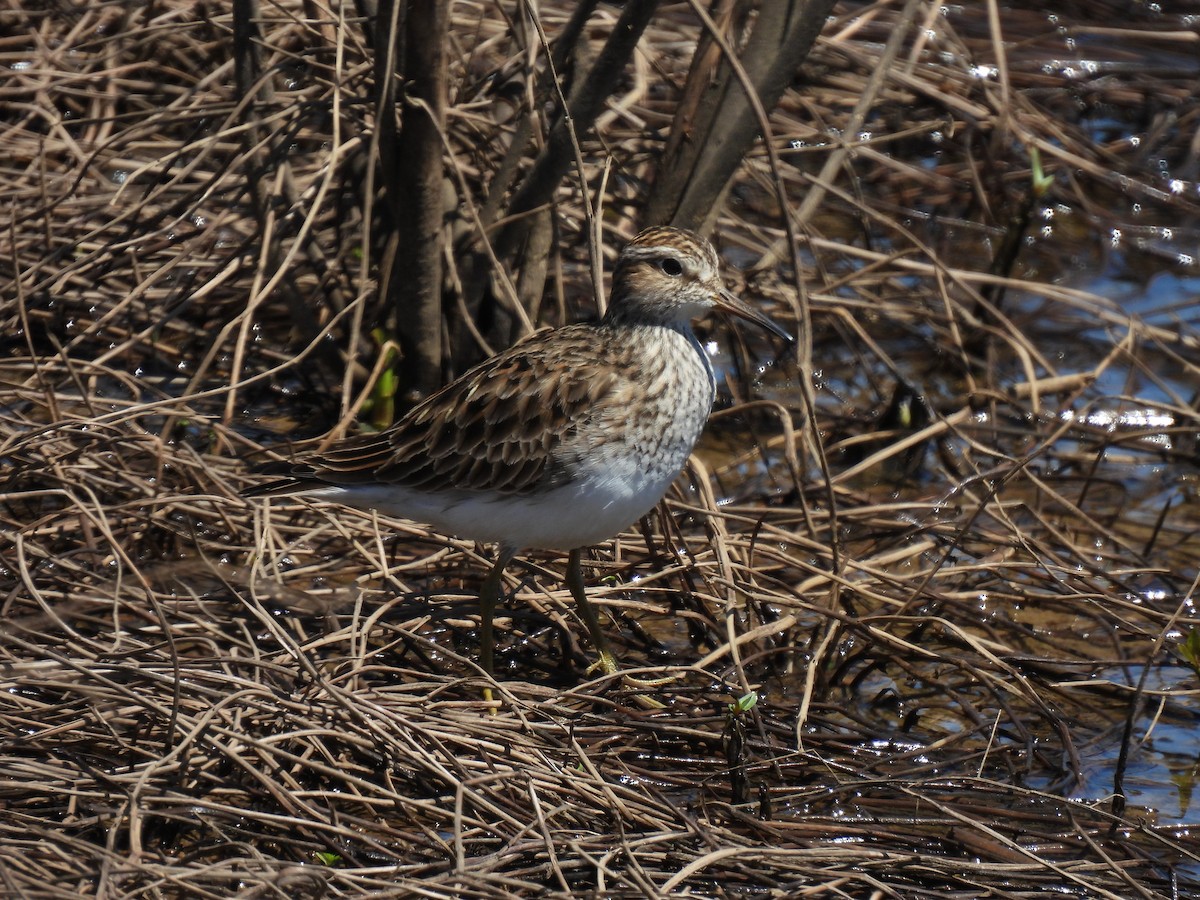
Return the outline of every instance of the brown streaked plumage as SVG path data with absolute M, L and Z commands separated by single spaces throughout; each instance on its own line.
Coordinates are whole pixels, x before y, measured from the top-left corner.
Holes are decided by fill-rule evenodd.
M 600 321 L 536 333 L 477 366 L 420 404 L 383 433 L 349 438 L 274 472 L 282 477 L 248 490 L 246 496 L 304 495 L 409 518 L 461 537 L 500 544 L 500 554 L 481 590 L 481 664 L 492 674 L 492 618 L 504 567 L 524 547 L 570 550 L 567 579 L 599 654 L 599 667 L 608 675 L 618 671 L 595 612 L 584 594 L 580 562 L 582 548 L 610 537 L 653 508 L 685 464 L 711 410 L 715 387 L 711 365 L 691 330 L 691 320 L 713 308 L 735 313 L 790 341 L 790 335 L 722 287 L 718 259 L 711 243 L 691 232 L 664 226 L 646 229 L 624 248 L 616 264 L 609 310 Z

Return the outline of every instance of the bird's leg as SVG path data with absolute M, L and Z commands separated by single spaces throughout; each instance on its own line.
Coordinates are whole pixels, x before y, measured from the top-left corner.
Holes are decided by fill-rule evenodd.
M 502 589 L 502 579 L 504 570 L 517 553 L 516 548 L 500 547 L 496 561 L 482 584 L 480 591 L 480 660 L 481 666 L 489 679 L 494 680 L 494 614 Z M 483 690 L 484 700 L 490 705 L 493 699 L 490 685 Z
M 599 669 L 604 675 L 615 675 L 619 673 L 619 668 L 615 657 L 610 648 L 595 608 L 587 599 L 581 568 L 582 549 L 570 550 L 566 575 L 566 582 L 583 618 L 598 655 L 597 661 L 588 671 Z M 670 677 L 662 679 L 640 680 L 624 674 L 621 679 L 626 685 L 640 689 L 644 689 L 661 685 L 674 680 Z M 649 697 L 639 695 L 636 699 L 644 708 L 651 709 L 663 708 L 663 704 Z
M 604 675 L 615 675 L 618 671 L 616 660 L 608 645 L 607 639 L 595 608 L 590 603 L 587 598 L 582 573 L 581 560 L 582 548 L 570 550 L 566 574 L 566 583 L 577 605 L 599 658 L 592 668 L 599 669 Z

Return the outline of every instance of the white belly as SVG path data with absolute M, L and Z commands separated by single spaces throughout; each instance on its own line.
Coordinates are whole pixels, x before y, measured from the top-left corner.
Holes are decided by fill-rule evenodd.
M 424 523 L 442 532 L 481 542 L 495 542 L 513 547 L 567 550 L 599 543 L 617 534 L 654 508 L 685 464 L 691 446 L 651 466 L 637 456 L 603 452 L 570 482 L 535 495 L 487 495 L 464 492 L 434 494 L 397 485 L 328 486 L 307 491 L 306 495 Z
M 458 490 L 436 493 L 395 485 L 327 486 L 305 490 L 305 495 L 369 509 L 427 524 L 444 533 L 482 542 L 497 542 L 515 549 L 532 548 L 569 550 L 605 541 L 653 509 L 683 468 L 712 408 L 714 386 L 707 358 L 692 336 L 675 331 L 655 345 L 655 363 L 642 368 L 646 383 L 631 384 L 622 399 L 594 411 L 561 449 L 558 461 L 566 479 L 539 492 L 519 495 Z

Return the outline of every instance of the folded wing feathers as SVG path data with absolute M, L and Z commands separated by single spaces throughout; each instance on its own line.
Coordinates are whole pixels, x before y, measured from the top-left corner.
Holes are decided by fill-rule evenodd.
M 494 490 L 518 495 L 562 479 L 564 441 L 569 444 L 575 427 L 618 381 L 618 376 L 596 356 L 590 327 L 540 333 L 486 362 L 432 396 L 384 433 L 348 438 L 322 453 L 300 461 L 288 470 L 284 479 L 257 487 L 255 493 L 295 493 L 322 483 L 347 485 L 372 481 L 388 481 L 414 489 Z M 564 371 L 555 365 L 557 354 L 565 352 L 585 363 Z M 542 356 L 538 347 L 547 334 L 555 334 L 555 352 Z

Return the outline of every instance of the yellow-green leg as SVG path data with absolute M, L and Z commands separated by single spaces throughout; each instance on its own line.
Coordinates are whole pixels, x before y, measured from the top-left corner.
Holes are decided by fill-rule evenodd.
M 494 679 L 494 615 L 502 590 L 502 576 L 507 565 L 516 556 L 517 548 L 500 547 L 495 563 L 482 584 L 480 591 L 480 660 L 481 666 L 489 679 Z M 483 694 L 485 702 L 492 704 L 493 697 L 490 685 L 484 688 Z
M 566 575 L 566 583 L 577 605 L 597 652 L 598 658 L 592 669 L 597 669 L 606 675 L 616 675 L 620 671 L 616 659 L 610 648 L 595 608 L 587 599 L 581 568 L 582 548 L 570 551 Z M 645 681 L 622 675 L 622 680 L 626 685 L 641 689 L 659 686 L 675 679 L 671 678 L 657 679 Z M 663 704 L 652 698 L 639 694 L 635 699 L 643 708 L 652 709 L 663 708 Z
M 566 583 L 578 607 L 599 658 L 592 668 L 598 669 L 606 675 L 615 675 L 618 671 L 616 660 L 610 649 L 596 610 L 587 599 L 581 568 L 582 549 L 570 550 L 566 575 Z

